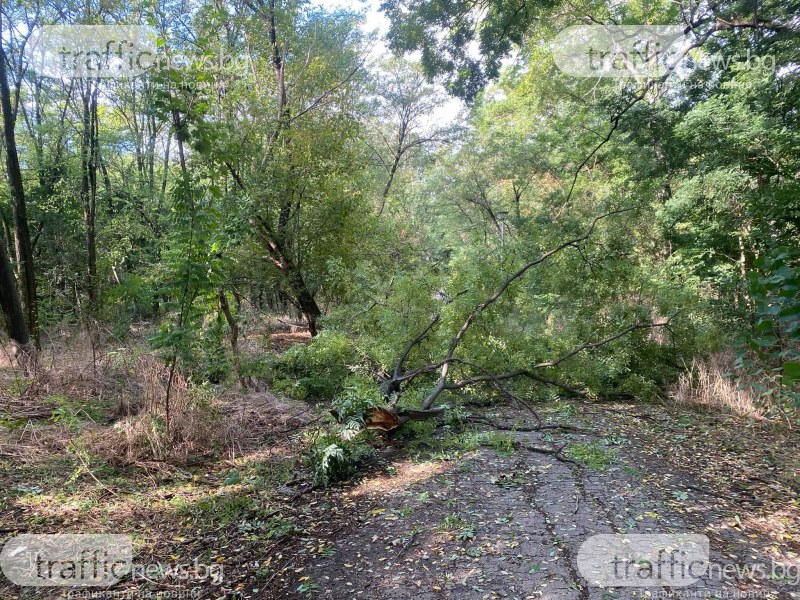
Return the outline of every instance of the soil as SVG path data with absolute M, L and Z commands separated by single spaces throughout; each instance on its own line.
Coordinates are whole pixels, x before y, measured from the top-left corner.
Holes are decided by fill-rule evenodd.
M 617 407 L 617 414 L 601 410 L 573 422 L 591 426 L 594 433 L 582 434 L 530 432 L 512 434 L 521 445 L 558 448 L 566 443 L 596 443 L 617 455 L 615 461 L 599 471 L 549 455 L 520 449 L 507 453 L 485 448 L 457 458 L 421 461 L 406 459 L 393 462 L 393 468 L 340 493 L 357 501 L 348 526 L 338 531 L 326 557 L 314 556 L 303 562 L 301 574 L 319 587 L 314 597 L 336 599 L 353 598 L 420 599 L 557 598 L 592 599 L 669 594 L 685 597 L 757 597 L 794 598 L 797 591 L 797 545 L 792 536 L 799 531 L 797 488 L 772 474 L 752 466 L 773 453 L 765 449 L 741 457 L 724 449 L 728 439 L 709 442 L 709 435 L 719 434 L 720 423 L 709 423 L 692 414 L 688 428 L 679 416 L 653 410 L 639 418 L 630 415 L 643 412 L 641 408 Z M 708 577 L 684 589 L 591 587 L 578 571 L 576 557 L 581 543 L 594 534 L 699 533 L 711 538 L 711 562 L 723 565 L 781 564 L 788 567 L 788 580 Z M 740 429 L 742 439 L 765 433 Z M 753 480 L 759 472 L 763 481 Z

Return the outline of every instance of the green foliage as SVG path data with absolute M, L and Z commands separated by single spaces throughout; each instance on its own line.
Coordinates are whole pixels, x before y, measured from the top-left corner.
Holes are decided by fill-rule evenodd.
M 263 511 L 261 504 L 256 500 L 246 496 L 234 494 L 229 494 L 204 497 L 193 503 L 188 503 L 179 496 L 178 497 L 180 504 L 176 507 L 178 514 L 189 516 L 199 522 L 205 521 L 209 525 L 213 523 L 225 525 L 226 524 L 247 521 L 255 517 L 256 521 Z
M 297 592 L 306 596 L 307 597 L 311 597 L 315 595 L 319 592 L 320 588 L 318 583 L 314 580 L 309 578 L 303 578 L 305 579 L 296 589 Z
M 106 288 L 101 303 L 103 317 L 114 323 L 115 333 L 121 338 L 128 334 L 130 325 L 136 320 L 140 320 L 151 316 L 154 309 L 156 290 L 151 281 L 135 274 L 130 274 L 118 285 Z
M 346 439 L 334 432 L 324 432 L 313 441 L 309 451 L 307 461 L 311 470 L 315 485 L 327 486 L 345 479 L 354 473 L 359 462 L 373 453 L 373 448 L 360 439 Z
M 266 538 L 280 540 L 300 531 L 297 525 L 286 519 L 279 519 L 275 518 L 268 522 L 264 527 L 266 531 L 265 536 Z
M 476 532 L 475 528 L 472 526 L 468 526 L 463 528 L 458 532 L 456 537 L 459 541 L 464 542 L 470 541 L 470 540 L 474 539 Z
M 96 405 L 88 401 L 80 399 L 75 399 L 62 395 L 51 395 L 46 398 L 46 402 L 54 407 L 50 418 L 53 423 L 59 424 L 71 429 L 77 429 L 82 421 L 90 420 L 96 422 L 102 419 L 102 414 Z
M 88 166 L 81 150 L 86 126 L 77 87 L 24 72 L 19 99 L 34 117 L 17 131 L 36 246 L 44 325 L 87 323 L 86 314 L 123 337 L 142 319 L 158 329 L 150 340 L 170 370 L 190 375 L 192 383 L 226 382 L 235 358 L 239 375 L 271 380 L 274 390 L 299 399 L 331 401 L 341 424 L 335 436 L 354 439 L 368 410 L 386 403 L 372 378 L 353 378 L 356 368 L 390 377 L 406 344 L 437 320 L 406 357 L 403 369 L 420 375 L 400 385 L 398 407 L 418 407 L 435 386 L 436 368 L 467 318 L 471 326 L 457 347 L 448 377 L 471 383 L 439 398 L 453 405 L 467 397 L 490 403 L 508 397 L 499 387 L 471 379 L 571 357 L 536 373 L 592 394 L 627 393 L 645 401 L 656 398 L 692 358 L 744 340 L 737 366 L 753 380 L 763 403 L 787 413 L 798 404 L 798 234 L 800 137 L 796 43 L 784 31 L 748 36 L 735 27 L 703 35 L 719 18 L 748 23 L 752 15 L 743 3 L 698 6 L 698 39 L 705 39 L 675 76 L 658 83 L 659 94 L 639 93 L 642 81 L 571 78 L 558 70 L 547 44 L 561 28 L 592 19 L 618 23 L 684 23 L 677 3 L 566 3 L 556 0 L 524 4 L 503 0 L 483 5 L 432 0 L 387 0 L 382 7 L 390 21 L 389 42 L 395 51 L 421 50 L 420 65 L 391 58 L 380 73 L 366 73 L 362 58 L 369 45 L 353 12 L 322 10 L 308 3 L 278 3 L 272 24 L 250 5 L 200 2 L 186 23 L 165 13 L 159 47 L 187 55 L 186 68 L 166 68 L 129 81 L 104 80 L 96 130 L 100 161 Z M 219 313 L 219 290 L 236 291 L 236 301 L 283 310 L 290 304 L 312 321 L 319 316 L 327 331 L 277 357 L 233 356 L 224 339 L 228 325 Z M 440 92 L 420 77 L 441 76 L 451 92 L 475 103 L 458 127 L 443 128 L 431 111 L 443 105 Z M 88 281 L 87 167 L 96 180 L 97 281 Z M 503 385 L 532 402 L 551 400 L 560 392 L 539 381 L 507 379 Z M 96 14 L 43 6 L 40 21 L 83 22 Z M 636 324 L 676 315 L 665 328 L 635 331 L 596 348 L 592 344 Z M 333 441 L 319 457 L 327 472 L 348 461 L 345 450 Z M 794 15 L 781 2 L 759 6 L 760 19 L 790 22 Z M 506 288 L 503 280 L 530 261 L 577 238 Z M 750 54 L 774 58 L 775 69 L 753 69 L 737 58 Z M 431 423 L 408 425 L 404 434 L 420 442 L 432 437 Z M 406 115 L 407 147 L 395 147 L 397 116 Z M 597 215 L 620 208 L 630 209 L 602 220 L 585 239 L 580 238 Z M 56 418 L 72 424 L 82 411 L 59 405 Z M 478 442 L 447 433 L 444 445 Z M 496 303 L 475 313 L 475 307 L 502 289 Z M 278 77 L 274 48 L 287 49 Z M 119 18 L 140 19 L 137 11 L 120 8 Z M 242 57 L 218 65 L 209 56 Z M 504 57 L 516 47 L 516 58 L 501 69 Z M 100 295 L 87 300 L 96 282 Z
M 344 391 L 337 394 L 332 404 L 331 412 L 335 417 L 336 421 L 342 426 L 342 436 L 352 438 L 363 428 L 368 411 L 381 405 L 382 399 L 376 385 L 372 382 L 356 376 L 351 376 L 344 381 Z
M 399 438 L 426 443 L 430 443 L 436 430 L 436 422 L 433 420 L 420 420 L 416 421 L 409 421 L 400 429 L 397 435 Z
M 389 34 L 390 46 L 393 50 L 402 52 L 421 51 L 423 58 L 422 66 L 429 77 L 444 76 L 450 92 L 470 100 L 492 79 L 497 77 L 502 59 L 515 43 L 520 43 L 527 32 L 532 20 L 540 15 L 539 8 L 554 6 L 554 2 L 547 2 L 520 10 L 518 6 L 506 1 L 492 3 L 480 11 L 473 11 L 470 6 L 457 3 L 444 3 L 425 0 L 411 3 L 406 0 L 388 0 L 382 5 L 391 23 Z M 481 56 L 477 58 L 467 49 L 472 43 L 480 48 Z
M 507 433 L 492 431 L 490 431 L 480 434 L 481 444 L 491 447 L 499 454 L 508 456 L 513 453 L 515 446 L 515 440 L 513 436 Z
M 217 313 L 217 315 L 195 338 L 192 350 L 193 355 L 189 360 L 193 380 L 201 382 L 222 383 L 230 376 L 232 368 L 232 363 L 224 337 L 227 329 L 227 325 L 221 314 Z
M 240 355 L 237 367 L 238 372 L 241 377 L 254 377 L 258 379 L 274 379 L 274 360 L 272 355 L 266 353 L 248 354 Z
M 606 448 L 598 442 L 572 444 L 567 451 L 567 455 L 576 460 L 584 464 L 591 469 L 601 471 L 606 470 L 611 464 L 617 460 L 617 450 Z
M 467 526 L 467 522 L 457 513 L 453 513 L 446 515 L 443 519 L 441 527 L 442 531 L 452 531 L 461 529 Z
M 318 335 L 307 345 L 296 345 L 277 357 L 274 363 L 275 389 L 297 399 L 310 400 L 331 400 L 343 389 L 345 380 L 351 373 L 351 367 L 356 359 L 355 350 L 346 336 L 335 332 L 326 331 Z
M 7 413 L 0 413 L 0 426 L 6 429 L 9 433 L 13 433 L 18 430 L 23 428 L 29 423 L 29 419 L 22 417 L 16 417 Z
M 754 305 L 755 323 L 745 337 L 746 347 L 742 348 L 734 366 L 745 371 L 756 381 L 753 387 L 760 397 L 760 401 L 768 407 L 783 410 L 794 410 L 800 406 L 800 323 L 800 262 L 796 249 L 779 249 L 761 256 L 756 261 L 756 270 L 751 273 L 749 283 L 750 300 Z

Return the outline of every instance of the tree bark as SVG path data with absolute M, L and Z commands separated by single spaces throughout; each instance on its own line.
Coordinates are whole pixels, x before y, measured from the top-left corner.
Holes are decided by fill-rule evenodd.
M 314 338 L 318 333 L 317 322 L 322 313 L 315 299 L 308 289 L 303 280 L 302 287 L 297 293 L 297 299 L 300 310 L 307 322 L 310 335 Z M 300 277 L 299 272 L 297 277 Z
M 29 354 L 34 351 L 18 293 L 16 281 L 11 267 L 9 257 L 4 244 L 0 243 L 0 302 L 9 337 L 14 341 L 22 352 Z
M 304 317 L 308 325 L 309 331 L 312 337 L 318 334 L 317 322 L 322 313 L 311 290 L 304 279 L 301 271 L 279 240 L 279 236 L 274 235 L 273 230 L 265 218 L 256 217 L 253 221 L 255 231 L 258 238 L 266 249 L 273 264 L 284 277 L 291 295 L 291 301 Z M 241 186 L 240 179 L 236 183 Z
M 239 330 L 238 324 L 233 315 L 224 289 L 220 289 L 219 296 L 220 307 L 230 328 L 231 336 L 231 344 L 232 350 L 235 354 L 237 351 L 237 345 Z
M 100 87 L 89 78 L 86 82 L 86 88 L 82 91 L 83 113 L 82 160 L 82 175 L 81 194 L 86 232 L 87 270 L 87 294 L 91 311 L 96 308 L 97 296 L 96 218 L 98 135 L 97 98 Z
M 6 66 L 6 54 L 0 43 L 0 106 L 2 110 L 4 139 L 6 150 L 6 164 L 12 200 L 12 205 L 15 233 L 20 256 L 24 302 L 28 325 L 24 329 L 28 335 L 22 336 L 22 330 L 19 323 L 14 323 L 13 331 L 17 334 L 28 339 L 20 345 L 30 344 L 30 336 L 38 343 L 38 322 L 36 284 L 32 244 L 29 231 L 25 196 L 15 137 L 15 115 L 12 108 L 11 97 Z M 9 318 L 16 319 L 16 309 L 15 302 L 19 304 L 19 297 L 16 291 L 16 283 L 12 291 L 4 277 L 0 276 L 2 288 L 2 294 L 8 302 L 8 313 L 5 301 L 2 305 L 7 322 Z M 10 262 L 3 248 L 4 258 L 0 256 L 0 269 L 4 269 L 6 264 L 11 274 Z M 9 336 L 13 332 L 9 327 Z

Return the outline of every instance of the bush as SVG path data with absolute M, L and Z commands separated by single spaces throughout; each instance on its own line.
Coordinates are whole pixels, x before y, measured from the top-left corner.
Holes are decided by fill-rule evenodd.
M 244 353 L 239 356 L 238 372 L 241 378 L 274 379 L 274 360 L 272 355 L 266 353 L 262 354 L 250 354 Z
M 152 284 L 143 278 L 129 273 L 119 285 L 110 286 L 103 289 L 103 297 L 100 303 L 101 309 L 101 318 L 113 324 L 115 337 L 123 338 L 130 333 L 130 326 L 134 321 L 152 317 L 156 309 L 154 299 L 156 291 Z
M 800 403 L 800 328 L 800 255 L 796 249 L 778 248 L 759 257 L 755 263 L 755 270 L 751 272 L 748 289 L 754 308 L 755 324 L 742 338 L 735 366 L 747 378 L 753 380 L 752 388 L 756 395 L 756 404 L 766 409 L 768 416 L 782 416 L 790 420 L 796 419 Z
M 356 359 L 355 351 L 346 336 L 335 332 L 323 332 L 312 340 L 308 345 L 296 345 L 277 357 L 274 366 L 275 380 L 272 388 L 296 399 L 309 400 L 333 399 L 344 387 L 344 382 L 351 372 L 349 367 Z
M 143 382 L 143 394 L 137 409 L 114 423 L 113 428 L 91 428 L 80 440 L 92 454 L 98 455 L 113 464 L 133 464 L 140 461 L 158 460 L 178 464 L 189 463 L 236 448 L 245 424 L 241 411 L 225 412 L 225 406 L 211 385 L 193 385 L 180 371 L 174 374 L 170 395 L 169 412 L 165 403 L 167 378 L 164 364 L 152 354 L 142 354 L 135 361 L 135 377 Z M 70 415 L 63 411 L 57 415 L 64 422 Z
M 344 389 L 335 398 L 332 404 L 332 412 L 339 423 L 352 428 L 363 428 L 368 411 L 382 405 L 382 397 L 376 385 L 372 382 L 357 376 L 349 376 L 342 384 Z
M 223 383 L 232 372 L 232 363 L 225 344 L 225 334 L 227 325 L 219 314 L 203 331 L 196 340 L 193 350 L 193 359 L 190 363 L 192 367 L 191 373 L 193 381 L 208 382 L 216 384 Z
M 307 462 L 312 471 L 313 478 L 316 485 L 327 486 L 345 479 L 355 473 L 359 462 L 374 453 L 374 449 L 363 440 L 345 439 L 335 432 L 325 432 L 316 439 L 311 446 Z

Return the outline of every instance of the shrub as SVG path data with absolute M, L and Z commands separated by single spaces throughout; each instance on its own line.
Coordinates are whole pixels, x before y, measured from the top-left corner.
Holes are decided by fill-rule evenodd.
M 218 384 L 224 382 L 230 374 L 232 369 L 231 361 L 225 345 L 225 333 L 227 326 L 220 314 L 207 326 L 197 338 L 193 350 L 194 357 L 190 363 L 193 367 L 191 373 L 194 380 Z
M 351 372 L 349 367 L 355 360 L 356 356 L 353 348 L 346 336 L 335 332 L 323 332 L 312 340 L 308 345 L 296 345 L 277 357 L 274 365 L 275 379 L 273 388 L 296 399 L 307 400 L 333 399 L 343 387 L 345 380 Z
M 782 416 L 790 423 L 797 419 L 800 400 L 800 323 L 800 252 L 793 248 L 777 248 L 758 257 L 755 262 L 755 269 L 750 273 L 748 290 L 753 304 L 755 321 L 751 330 L 743 336 L 735 363 L 736 369 L 753 382 L 752 389 L 756 397 L 755 403 L 766 410 L 767 417 Z
M 182 373 L 176 372 L 173 379 L 169 413 L 165 404 L 167 376 L 164 364 L 151 354 L 143 354 L 135 360 L 136 373 L 143 383 L 143 393 L 140 405 L 135 412 L 116 421 L 112 429 L 94 429 L 87 431 L 80 441 L 93 453 L 115 464 L 131 464 L 139 461 L 160 460 L 178 464 L 191 462 L 204 456 L 234 449 L 244 423 L 239 411 L 225 416 L 222 402 L 210 385 L 192 385 Z
M 346 439 L 335 432 L 325 432 L 312 443 L 307 461 L 312 473 L 315 484 L 323 486 L 327 486 L 347 478 L 354 473 L 359 462 L 374 453 L 374 449 L 363 440 Z
M 246 378 L 265 379 L 270 379 L 274 378 L 274 360 L 272 355 L 264 353 L 262 354 L 252 354 L 242 353 L 239 358 L 238 370 L 240 377 Z

